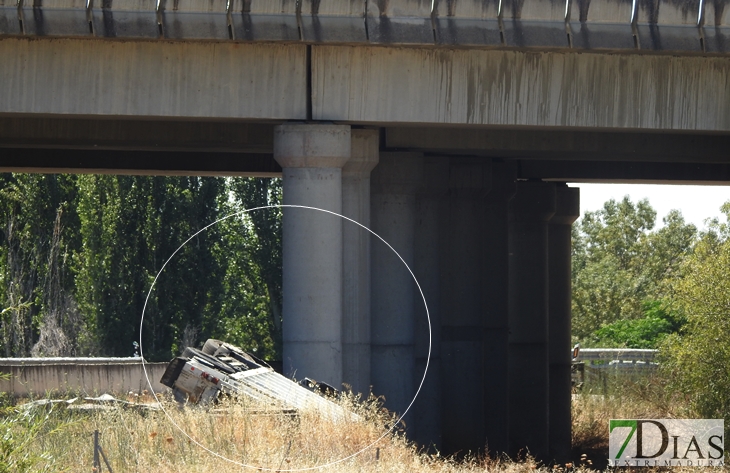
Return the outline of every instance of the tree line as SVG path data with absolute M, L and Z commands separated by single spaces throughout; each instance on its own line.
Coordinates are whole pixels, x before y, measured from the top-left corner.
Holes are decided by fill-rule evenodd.
M 223 218 L 246 209 L 281 203 L 281 182 L 277 179 L 27 174 L 1 174 L 0 179 L 0 297 L 0 355 L 5 356 L 131 356 L 134 352 L 133 342 L 138 339 L 143 308 L 142 339 L 146 359 L 167 360 L 184 348 L 212 336 L 245 346 L 263 358 L 278 359 L 281 348 L 281 299 L 280 208 L 269 208 Z M 224 219 L 201 232 L 175 254 L 159 276 L 147 298 L 152 283 L 168 259 L 184 241 L 210 223 Z
M 688 309 L 682 287 L 692 275 L 690 268 L 709 247 L 716 252 L 727 242 L 727 224 L 716 220 L 709 222 L 707 230 L 699 231 L 694 224 L 686 223 L 679 210 L 673 210 L 663 218 L 663 226 L 656 229 L 656 212 L 646 199 L 635 203 L 627 196 L 620 201 L 610 200 L 599 210 L 586 213 L 573 227 L 573 264 L 572 273 L 573 295 L 573 339 L 585 346 L 642 348 L 656 348 L 668 334 L 677 333 L 687 323 Z M 721 209 L 730 218 L 730 202 Z
M 655 229 L 656 213 L 645 199 L 635 204 L 627 197 L 620 201 L 610 200 L 598 211 L 586 213 L 573 227 L 573 339 L 585 346 L 604 347 L 659 348 L 660 382 L 666 393 L 677 398 L 679 405 L 686 407 L 688 414 L 714 419 L 726 419 L 726 434 L 730 429 L 730 328 L 730 201 L 722 205 L 723 221 L 714 218 L 702 231 L 684 221 L 679 211 L 672 211 L 664 219 L 662 228 Z

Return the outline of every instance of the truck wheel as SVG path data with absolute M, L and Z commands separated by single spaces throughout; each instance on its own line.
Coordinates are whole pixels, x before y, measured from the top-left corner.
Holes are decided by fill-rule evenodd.
M 208 355 L 213 356 L 217 350 L 223 343 L 222 341 L 214 339 L 208 339 L 202 348 L 202 352 Z

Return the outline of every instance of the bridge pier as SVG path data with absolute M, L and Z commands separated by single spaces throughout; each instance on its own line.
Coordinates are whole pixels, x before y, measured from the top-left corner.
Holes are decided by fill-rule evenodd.
M 548 346 L 548 221 L 555 212 L 556 196 L 554 183 L 523 181 L 517 183 L 516 193 L 510 203 L 509 226 L 509 375 L 509 427 L 510 455 L 529 453 L 539 460 L 547 460 L 549 445 L 548 431 L 549 415 Z
M 449 395 L 442 404 L 443 448 L 447 451 L 475 452 L 485 447 L 485 434 L 483 418 L 484 377 L 482 348 L 484 310 L 483 282 L 487 269 L 484 265 L 484 254 L 492 249 L 485 248 L 483 242 L 484 235 L 492 230 L 485 225 L 484 201 L 492 184 L 491 161 L 477 158 L 451 158 L 449 168 L 449 191 L 444 226 L 443 264 L 441 268 L 441 288 L 442 338 L 441 343 L 442 385 L 452 387 L 448 391 Z
M 424 157 L 424 183 L 417 196 L 417 217 L 416 222 L 414 271 L 428 304 L 428 316 L 420 294 L 415 294 L 415 338 L 414 342 L 415 358 L 415 387 L 421 383 L 428 359 L 429 341 L 428 322 L 430 317 L 431 333 L 431 350 L 427 376 L 413 407 L 413 439 L 420 445 L 442 451 L 442 418 L 441 414 L 442 392 L 441 363 L 441 329 L 440 274 L 443 263 L 441 256 L 445 199 L 448 189 L 448 157 Z
M 414 326 L 416 286 L 411 275 L 395 253 L 381 241 L 374 240 L 371 249 L 372 264 L 371 325 L 371 379 L 376 393 L 385 397 L 385 407 L 402 414 L 414 397 Z M 371 185 L 371 215 L 372 229 L 393 247 L 408 265 L 413 269 L 416 213 L 416 192 L 422 184 L 423 174 L 423 153 L 401 152 L 380 153 L 380 161 L 373 171 Z
M 297 377 L 305 376 L 337 386 L 342 383 L 342 323 L 343 227 L 341 217 L 315 210 L 285 207 L 283 214 L 282 233 L 283 282 L 283 361 L 285 374 Z M 276 126 L 274 132 L 274 158 L 282 167 L 284 204 L 311 206 L 338 213 L 342 212 L 342 167 L 351 156 L 351 134 L 349 126 L 325 124 L 286 124 Z
M 340 213 L 369 227 L 389 243 L 416 274 L 429 304 L 432 332 L 429 374 L 406 422 L 408 434 L 422 445 L 448 452 L 529 453 L 541 460 L 568 460 L 570 452 L 570 228 L 578 213 L 578 189 L 539 181 L 515 181 L 516 169 L 513 165 L 481 158 L 426 157 L 416 152 L 378 152 L 378 130 L 350 130 L 348 126 L 291 124 L 276 127 L 274 155 L 283 168 L 285 203 L 318 207 Z M 355 392 L 367 393 L 372 384 L 374 394 L 385 396 L 385 406 L 401 415 L 413 399 L 428 357 L 428 321 L 416 284 L 398 256 L 385 244 L 351 222 L 312 210 L 286 208 L 284 214 L 284 369 L 336 385 L 349 384 Z
M 548 224 L 549 260 L 549 395 L 550 402 L 549 421 L 550 459 L 562 463 L 569 461 L 572 441 L 571 428 L 572 424 L 571 413 L 571 366 L 572 362 L 569 348 L 571 344 L 571 231 L 572 223 L 580 216 L 580 192 L 578 188 L 570 188 L 563 184 L 556 186 L 556 211 Z
M 371 328 L 370 305 L 370 254 L 371 234 L 366 230 L 351 222 L 343 220 L 343 299 L 342 344 L 343 382 L 349 385 L 354 393 L 362 393 L 367 396 L 370 389 Z M 379 161 L 379 131 L 375 129 L 353 129 L 351 133 L 352 147 L 351 157 L 342 169 L 342 214 L 370 229 L 370 173 Z
M 509 426 L 508 354 L 509 326 L 508 282 L 509 278 L 508 255 L 508 205 L 515 192 L 515 167 L 504 163 L 492 163 L 492 188 L 485 200 L 485 219 L 488 230 L 483 235 L 482 244 L 485 249 L 483 269 L 485 279 L 482 285 L 483 295 L 485 301 L 482 321 L 483 333 L 484 396 L 483 401 L 486 450 L 492 454 L 508 451 Z

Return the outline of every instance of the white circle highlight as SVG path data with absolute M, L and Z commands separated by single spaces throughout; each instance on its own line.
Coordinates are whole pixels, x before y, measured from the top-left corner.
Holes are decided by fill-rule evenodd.
M 205 226 L 192 235 L 179 246 L 164 263 L 154 279 L 145 299 L 140 322 L 139 339 L 139 346 L 142 368 L 151 393 L 172 425 L 193 443 L 210 454 L 222 460 L 242 467 L 266 471 L 292 472 L 301 471 L 309 471 L 328 467 L 348 460 L 364 452 L 369 449 L 389 434 L 401 421 L 409 411 L 413 405 L 424 384 L 429 368 L 432 346 L 432 333 L 429 309 L 422 289 L 414 273 L 398 252 L 385 240 L 369 228 L 350 218 L 332 211 L 310 206 L 285 204 L 254 207 L 227 215 Z M 255 211 L 270 208 L 296 208 L 314 210 L 334 215 L 357 225 L 376 237 L 394 253 L 407 269 L 414 281 L 424 303 L 428 324 L 429 344 L 425 370 L 413 398 L 405 410 L 387 431 L 368 445 L 354 453 L 335 461 L 315 466 L 295 469 L 267 468 L 245 464 L 228 458 L 206 447 L 186 433 L 172 418 L 158 398 L 154 390 L 145 366 L 142 337 L 144 317 L 148 301 L 158 279 L 168 264 L 183 247 L 197 236 L 211 227 L 227 219 Z

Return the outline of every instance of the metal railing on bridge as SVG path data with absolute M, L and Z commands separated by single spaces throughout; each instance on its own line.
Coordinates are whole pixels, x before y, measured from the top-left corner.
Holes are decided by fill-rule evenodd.
M 730 53 L 730 0 L 387 0 L 0 0 L 0 35 L 56 36 L 190 40 L 275 41 L 340 44 L 479 46 L 527 48 L 570 48 L 584 50 L 625 50 L 679 51 L 687 53 Z

